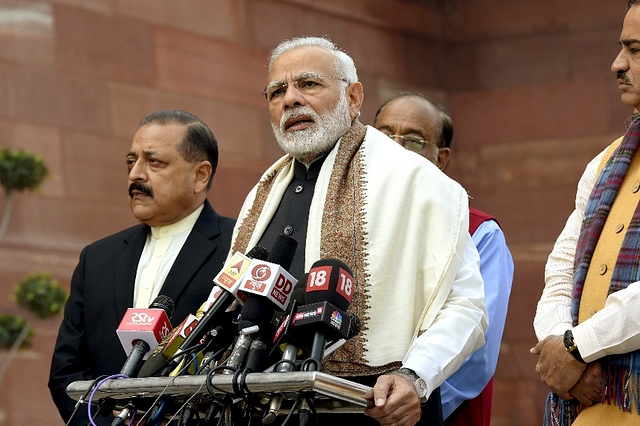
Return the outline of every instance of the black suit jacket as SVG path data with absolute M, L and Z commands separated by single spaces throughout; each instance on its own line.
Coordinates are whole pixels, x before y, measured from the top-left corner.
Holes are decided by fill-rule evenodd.
M 66 422 L 71 415 L 75 402 L 66 395 L 66 388 L 71 382 L 79 380 L 92 380 L 99 376 L 119 373 L 127 357 L 116 334 L 116 330 L 127 308 L 132 307 L 137 266 L 149 231 L 148 225 L 140 224 L 100 240 L 84 248 L 72 277 L 70 295 L 66 305 L 53 356 L 48 384 L 55 404 Z M 190 313 L 194 313 L 207 298 L 213 286 L 212 280 L 222 267 L 230 249 L 231 236 L 235 220 L 219 216 L 206 200 L 205 206 L 174 263 L 159 293 L 169 297 L 176 303 L 171 321 L 175 327 Z M 74 417 L 73 425 L 85 426 L 88 422 L 85 404 Z

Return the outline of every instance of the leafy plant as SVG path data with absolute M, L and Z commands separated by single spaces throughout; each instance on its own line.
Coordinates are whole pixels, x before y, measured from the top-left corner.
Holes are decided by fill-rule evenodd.
M 39 318 L 47 318 L 61 313 L 68 295 L 66 291 L 57 280 L 53 279 L 49 273 L 43 272 L 41 273 L 29 273 L 18 282 L 11 297 L 21 307 L 28 310 L 32 314 Z M 18 315 L 8 315 L 0 313 L 0 345 L 10 349 L 9 355 L 5 356 L 0 365 L 0 383 L 11 361 L 15 356 L 18 350 L 29 347 L 35 333 L 29 321 Z
M 0 184 L 3 188 L 6 195 L 10 195 L 14 191 L 33 190 L 37 189 L 44 179 L 49 175 L 49 171 L 43 160 L 40 156 L 18 149 L 14 149 L 4 148 L 0 153 Z
M 2 239 L 8 226 L 13 207 L 13 195 L 15 191 L 35 191 L 49 174 L 49 170 L 41 157 L 23 150 L 4 148 L 0 153 L 0 185 L 3 189 L 6 197 L 6 202 L 0 226 L 0 239 Z M 47 273 L 32 273 L 27 275 L 18 283 L 12 296 L 19 306 L 27 310 L 38 318 L 46 318 L 60 313 L 67 296 L 66 290 L 61 287 L 59 282 L 55 280 Z M 35 332 L 32 327 L 29 320 L 17 315 L 0 314 L 0 345 L 10 348 L 9 354 L 5 356 L 0 367 L 0 382 L 4 376 L 10 363 L 19 349 L 28 347 Z
M 7 200 L 0 227 L 0 240 L 3 237 L 8 225 L 13 207 L 13 195 L 14 191 L 33 191 L 37 189 L 43 181 L 49 174 L 49 170 L 41 157 L 23 150 L 4 148 L 0 153 L 0 185 L 3 189 Z
M 0 344 L 6 348 L 10 348 L 14 346 L 14 344 L 20 349 L 24 349 L 30 346 L 31 341 L 35 333 L 33 327 L 31 327 L 25 319 L 19 315 L 5 314 L 0 313 Z M 23 333 L 25 337 L 20 338 Z M 24 334 L 25 327 L 27 331 Z
M 17 302 L 20 307 L 27 309 L 33 313 L 39 318 L 47 318 L 61 313 L 67 297 L 67 293 L 57 280 L 53 279 L 49 273 L 44 272 L 42 273 L 31 273 L 26 275 L 16 286 L 12 298 Z

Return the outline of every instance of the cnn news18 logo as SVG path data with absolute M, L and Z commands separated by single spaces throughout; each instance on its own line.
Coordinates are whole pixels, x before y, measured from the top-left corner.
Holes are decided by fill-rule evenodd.
M 307 292 L 320 291 L 328 291 L 330 286 L 330 279 L 333 267 L 330 264 L 325 266 L 319 266 L 312 268 L 309 272 L 306 290 Z M 336 292 L 344 298 L 350 304 L 353 294 L 354 280 L 351 274 L 342 268 L 338 268 L 338 281 L 336 285 Z

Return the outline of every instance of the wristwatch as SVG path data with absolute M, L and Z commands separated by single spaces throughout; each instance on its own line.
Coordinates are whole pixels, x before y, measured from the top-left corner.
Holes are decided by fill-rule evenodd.
M 575 357 L 575 359 L 582 363 L 585 363 L 580 353 L 573 337 L 572 330 L 568 329 L 570 330 L 565 331 L 564 336 L 564 344 L 567 351 L 568 352 Z
M 427 402 L 427 393 L 428 391 L 426 382 L 424 379 L 417 375 L 417 373 L 411 369 L 407 368 L 400 368 L 396 373 L 409 377 L 413 383 L 416 391 L 421 404 Z

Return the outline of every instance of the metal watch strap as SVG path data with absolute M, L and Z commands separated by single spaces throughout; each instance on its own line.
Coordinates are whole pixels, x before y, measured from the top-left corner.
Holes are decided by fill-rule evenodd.
M 403 367 L 397 370 L 397 374 L 403 375 L 409 378 L 413 382 L 416 392 L 421 403 L 427 402 L 427 387 L 426 383 L 416 372 L 411 369 Z

